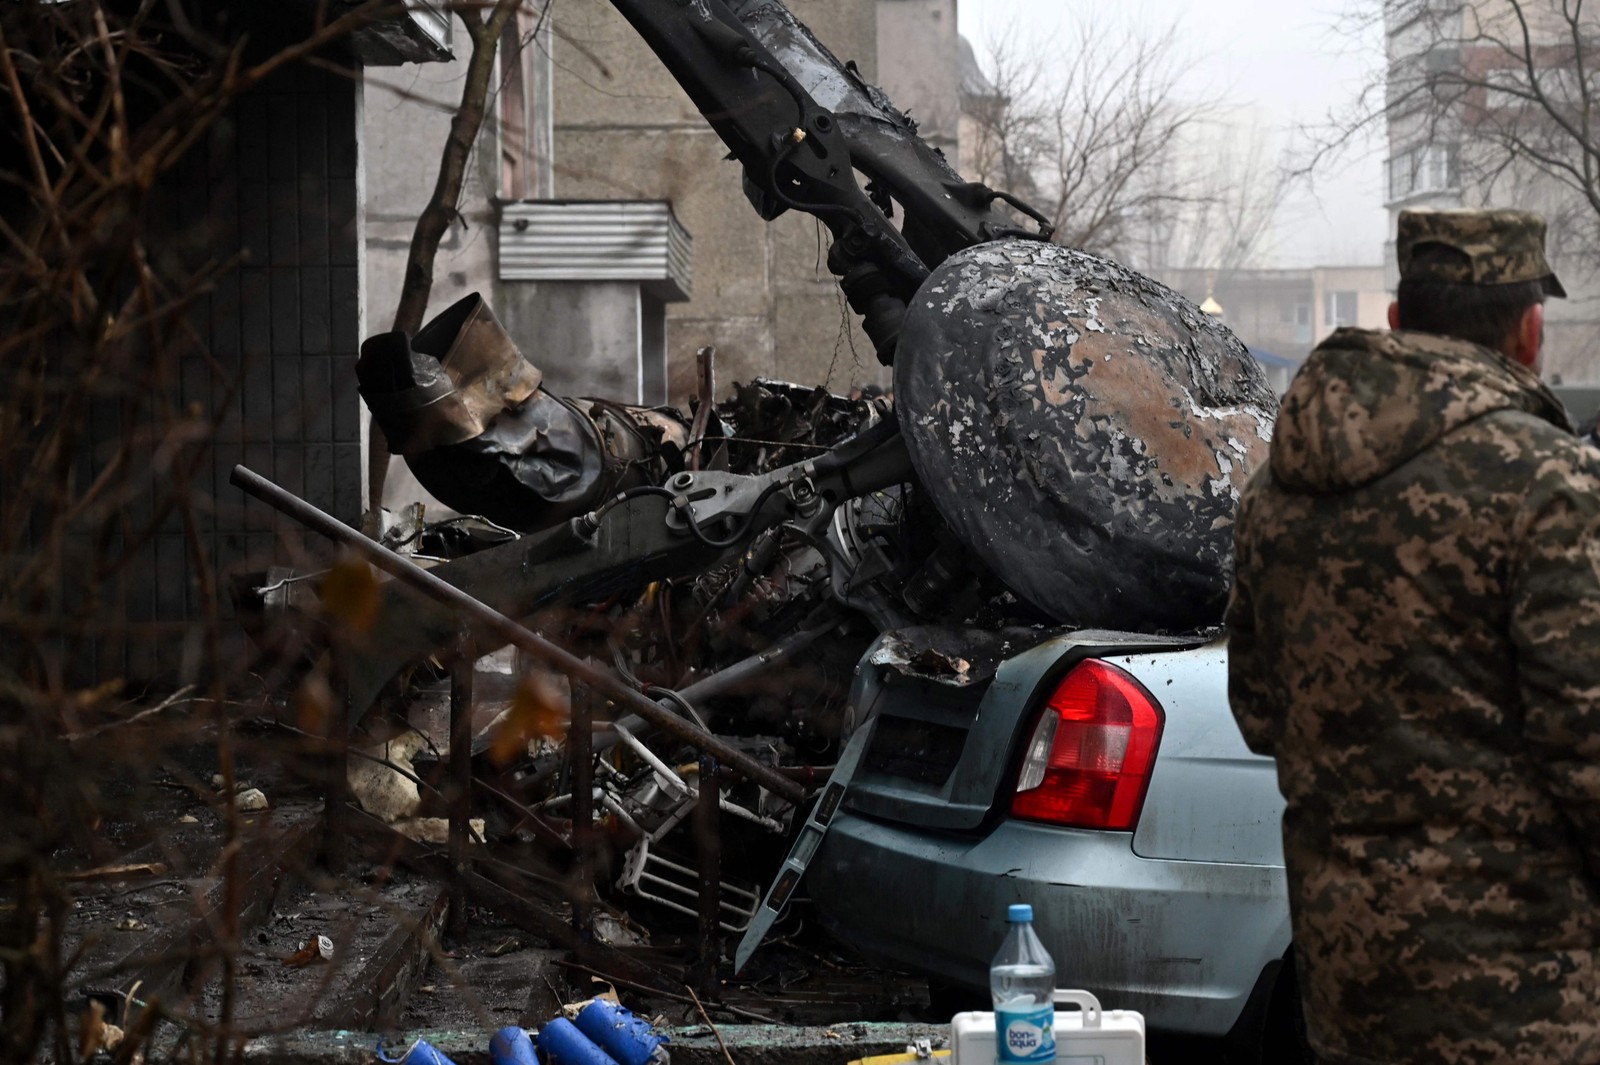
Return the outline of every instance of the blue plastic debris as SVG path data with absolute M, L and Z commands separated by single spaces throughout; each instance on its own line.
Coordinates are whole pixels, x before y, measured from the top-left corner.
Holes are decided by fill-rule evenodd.
M 627 1008 L 606 999 L 596 998 L 578 1012 L 575 1022 L 576 1027 L 620 1065 L 644 1065 L 667 1058 L 662 1044 L 668 1041 L 668 1037 L 655 1032 L 650 1023 L 633 1015 Z
M 537 1046 L 549 1065 L 619 1065 L 616 1061 L 586 1036 L 571 1022 L 563 1018 L 555 1018 L 540 1031 L 537 1041 Z
M 538 1065 L 533 1044 L 526 1030 L 516 1026 L 507 1026 L 495 1033 L 490 1042 L 490 1054 L 493 1065 Z

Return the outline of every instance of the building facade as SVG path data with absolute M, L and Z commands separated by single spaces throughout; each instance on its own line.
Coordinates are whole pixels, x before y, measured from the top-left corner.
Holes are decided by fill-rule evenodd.
M 1266 371 L 1270 382 L 1281 394 L 1313 347 L 1339 327 L 1386 328 L 1390 296 L 1383 266 L 1323 266 L 1306 269 L 1176 270 L 1163 273 L 1159 279 L 1219 316 L 1246 344 Z
M 39 648 L 45 673 L 83 683 L 125 679 L 128 688 L 202 682 L 208 661 L 248 663 L 254 657 L 241 629 L 213 623 L 230 615 L 233 583 L 286 561 L 310 568 L 326 556 L 324 542 L 230 483 L 239 463 L 349 524 L 360 523 L 363 480 L 362 408 L 353 374 L 365 311 L 362 188 L 362 66 L 425 63 L 445 53 L 426 12 L 397 12 L 338 42 L 315 62 L 288 61 L 225 105 L 178 161 L 156 179 L 140 217 L 139 240 L 150 251 L 154 284 L 178 286 L 166 298 L 181 296 L 183 328 L 146 336 L 138 365 L 113 367 L 103 394 L 92 395 L 74 471 L 75 491 L 102 481 L 126 495 L 105 525 L 92 506 L 63 524 L 59 556 L 48 543 L 32 542 L 60 570 L 58 595 L 36 609 L 54 632 L 83 634 Z M 224 23 L 243 39 L 242 63 L 263 63 L 316 32 L 310 12 L 260 12 L 241 4 Z M 187 451 L 181 464 L 165 453 L 163 409 L 183 412 Z
M 1541 212 L 1550 223 L 1549 253 L 1570 297 L 1547 303 L 1545 375 L 1554 382 L 1600 383 L 1600 256 L 1595 245 L 1600 219 L 1581 191 L 1551 175 L 1551 166 L 1535 162 L 1539 156 L 1559 167 L 1564 158 L 1583 166 L 1578 142 L 1561 131 L 1559 119 L 1600 103 L 1593 79 L 1578 78 L 1580 46 L 1600 43 L 1600 24 L 1593 19 L 1567 20 L 1560 0 L 1472 0 L 1447 4 L 1438 0 L 1387 0 L 1386 189 L 1391 238 L 1385 257 L 1389 287 L 1397 282 L 1392 235 L 1399 212 L 1407 208 L 1514 207 Z
M 481 134 L 457 220 L 438 255 L 431 312 L 472 291 L 483 291 L 526 356 L 540 366 L 551 391 L 631 402 L 684 404 L 697 390 L 695 353 L 714 346 L 719 389 L 762 375 L 836 389 L 889 381 L 824 262 L 830 235 L 813 217 L 792 212 L 764 223 L 745 198 L 740 167 L 654 54 L 607 0 L 566 0 L 543 11 L 528 6 L 502 45 L 496 102 Z M 369 72 L 366 83 L 368 296 L 373 330 L 386 327 L 399 291 L 411 228 L 432 187 L 436 158 L 458 98 L 469 47 L 458 25 L 452 63 Z M 961 63 L 955 0 L 790 0 L 789 6 L 841 60 L 851 60 L 918 121 L 922 135 L 954 161 L 959 157 Z

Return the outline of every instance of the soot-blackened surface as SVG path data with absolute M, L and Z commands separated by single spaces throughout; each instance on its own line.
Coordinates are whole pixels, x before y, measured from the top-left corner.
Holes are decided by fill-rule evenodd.
M 1235 336 L 1176 292 L 1105 259 L 1041 242 L 1015 240 L 981 245 L 947 259 L 920 289 L 908 314 L 896 361 L 897 406 L 914 465 L 943 516 L 966 545 L 1018 594 L 1063 623 L 1142 631 L 1194 629 L 1220 620 L 1231 569 L 1232 518 L 1239 490 L 1266 454 L 1276 403 L 1261 371 Z

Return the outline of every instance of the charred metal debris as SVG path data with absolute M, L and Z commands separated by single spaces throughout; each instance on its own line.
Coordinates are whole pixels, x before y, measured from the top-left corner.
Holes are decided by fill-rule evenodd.
M 317 660 L 326 667 L 321 855 L 335 869 L 362 833 L 404 840 L 420 866 L 447 883 L 456 934 L 469 906 L 487 906 L 620 981 L 666 993 L 688 984 L 714 1003 L 725 997 L 733 936 L 742 967 L 765 934 L 792 935 L 801 880 L 859 765 L 895 753 L 869 750 L 871 706 L 859 664 L 938 686 L 988 685 L 1000 663 L 1062 630 L 1196 631 L 1220 620 L 1236 492 L 1263 455 L 1274 405 L 1261 373 L 1235 337 L 1179 295 L 1110 261 L 1054 246 L 1038 213 L 1008 194 L 962 180 L 876 88 L 834 57 L 776 0 L 613 0 L 728 144 L 760 216 L 807 210 L 831 231 L 829 265 L 895 379 L 895 400 L 849 400 L 816 388 L 758 379 L 715 403 L 713 352 L 700 353 L 700 395 L 687 412 L 554 395 L 479 295 L 460 300 L 411 337 L 391 332 L 367 340 L 356 369 L 361 393 L 391 447 L 450 515 L 409 508 L 366 537 L 241 466 L 233 483 L 339 545 L 346 559 L 323 576 L 276 570 L 239 587 L 241 611 L 280 670 Z M 634 914 L 693 923 L 693 950 L 669 976 L 663 960 L 607 943 L 638 924 Z M 427 705 L 449 720 L 429 732 L 416 726 Z
M 1003 660 L 1067 629 L 1095 626 L 1150 631 L 1211 625 L 1220 612 L 1232 501 L 1269 428 L 1267 398 L 1236 340 L 1173 293 L 1102 259 L 1020 240 L 953 256 L 932 275 L 906 319 L 907 348 L 897 367 L 898 400 L 850 400 L 819 389 L 760 379 L 683 412 L 552 396 L 477 295 L 453 305 L 413 339 L 389 333 L 367 341 L 358 369 L 362 393 L 424 487 L 448 505 L 472 512 L 430 519 L 419 505 L 390 518 L 378 541 L 352 530 L 242 467 L 233 483 L 389 575 L 356 625 L 325 599 L 339 586 L 276 570 L 243 590 L 243 612 L 275 655 L 331 656 L 349 755 L 329 769 L 323 851 L 338 856 L 352 809 L 416 843 L 443 846 L 455 915 L 484 891 L 505 890 L 505 872 L 479 871 L 481 857 L 507 846 L 555 854 L 576 943 L 590 942 L 610 903 L 694 921 L 699 948 L 681 976 L 716 1001 L 730 937 L 743 937 L 736 970 L 781 920 L 863 757 L 868 707 L 851 702 L 858 663 L 951 688 L 987 684 Z M 448 740 L 441 746 L 410 727 L 415 708 L 443 683 L 448 691 Z M 418 789 L 417 759 L 433 747 L 440 804 Z M 483 662 L 503 671 L 486 715 Z

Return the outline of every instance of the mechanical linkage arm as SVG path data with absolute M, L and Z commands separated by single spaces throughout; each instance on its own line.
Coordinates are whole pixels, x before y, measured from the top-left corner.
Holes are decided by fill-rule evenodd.
M 512 619 L 527 617 L 554 601 L 587 602 L 663 579 L 700 573 L 721 561 L 742 555 L 762 532 L 788 521 L 809 522 L 824 518 L 846 500 L 903 482 L 911 477 L 908 457 L 893 417 L 821 457 L 756 476 L 707 471 L 676 473 L 664 486 L 629 489 L 559 526 L 437 566 L 431 573 Z M 369 709 L 383 687 L 405 667 L 458 637 L 462 622 L 452 610 L 396 582 L 384 586 L 378 624 L 367 643 L 351 648 L 348 672 L 350 718 L 353 724 Z
M 906 306 L 932 268 L 955 250 L 1011 235 L 1048 239 L 1051 229 L 1042 216 L 1013 197 L 961 179 L 941 155 L 916 136 L 914 124 L 848 65 L 840 63 L 779 0 L 611 0 L 667 67 L 744 169 L 747 193 L 762 216 L 771 220 L 790 208 L 812 214 L 826 225 L 835 239 L 827 259 L 885 365 L 892 363 Z M 995 204 L 1007 203 L 1038 221 L 1038 231 L 1023 231 Z M 904 215 L 902 229 L 891 223 L 892 202 L 899 202 Z M 857 181 L 858 170 L 870 180 L 865 191 Z

